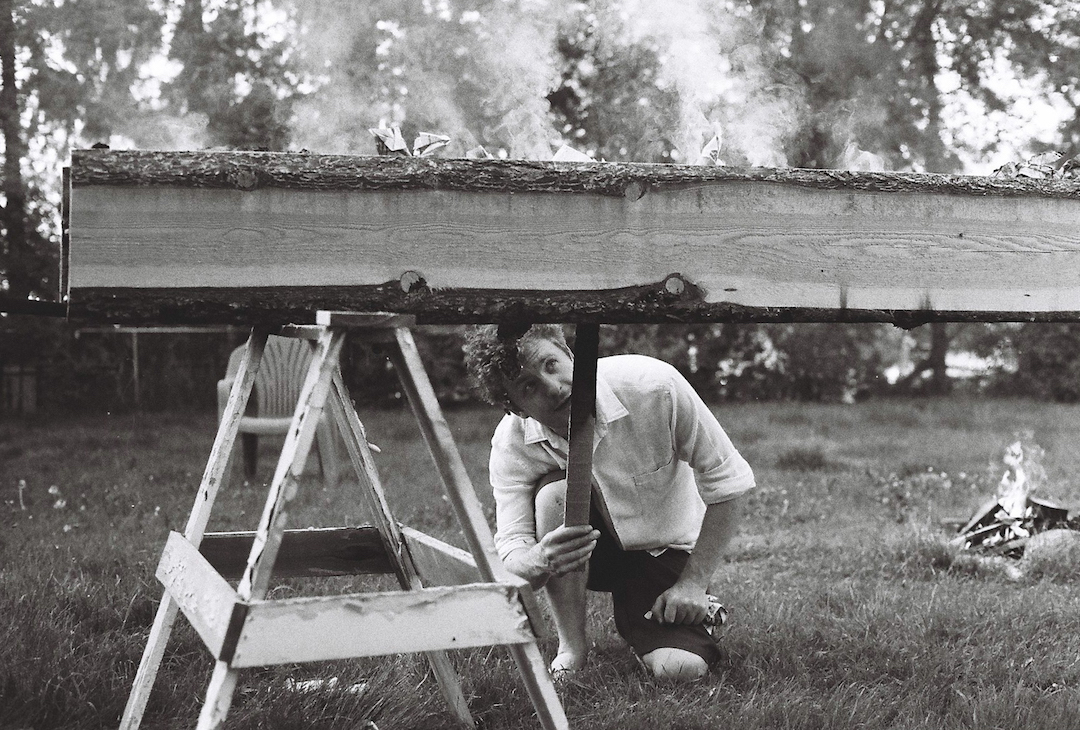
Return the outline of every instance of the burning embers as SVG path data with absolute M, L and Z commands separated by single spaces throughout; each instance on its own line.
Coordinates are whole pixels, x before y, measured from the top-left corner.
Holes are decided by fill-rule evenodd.
M 967 524 L 962 527 L 953 542 L 965 549 L 975 549 L 998 556 L 1020 558 L 1033 535 L 1046 531 L 1061 528 L 1080 528 L 1080 520 L 1070 519 L 1068 510 L 1044 499 L 1031 496 L 1045 482 L 1045 472 L 1040 463 L 1043 449 L 1019 439 L 1008 447 L 1003 458 L 1007 468 L 1002 478 L 996 498 L 979 508 Z

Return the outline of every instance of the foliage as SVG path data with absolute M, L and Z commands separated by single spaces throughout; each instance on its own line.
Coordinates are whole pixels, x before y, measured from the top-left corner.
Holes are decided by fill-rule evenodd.
M 886 391 L 883 370 L 895 360 L 899 331 L 885 325 L 803 324 L 781 324 L 760 326 L 728 324 L 678 325 L 617 326 L 603 329 L 602 353 L 635 352 L 652 355 L 675 365 L 705 398 L 712 400 L 783 399 L 839 402 Z
M 1014 338 L 1014 345 L 1018 354 L 1018 369 L 1015 380 L 1015 387 L 1020 391 L 1042 398 L 1071 403 L 1080 401 L 1080 325 L 1073 323 L 1027 325 L 1017 331 Z
M 796 3 L 754 0 L 755 16 L 763 22 L 762 35 L 776 51 L 782 75 L 800 87 L 808 106 L 790 158 L 796 167 L 842 166 L 851 159 L 844 153 L 852 143 L 883 156 L 890 168 L 959 172 L 966 160 L 981 160 L 997 153 L 1007 140 L 995 135 L 980 138 L 962 126 L 969 117 L 964 106 L 973 106 L 981 113 L 1001 119 L 1015 113 L 1021 95 L 1000 82 L 999 76 L 1016 78 L 1024 91 L 1048 98 L 1062 94 L 1074 107 L 1079 99 L 1075 73 L 1080 35 L 1080 16 L 1053 0 L 989 1 L 955 0 L 835 3 L 819 0 Z M 1075 143 L 1078 129 L 1073 118 L 1054 137 Z M 1037 151 L 1056 140 L 1033 137 L 1016 141 Z
M 1031 96 L 1075 107 L 1080 101 L 1074 70 L 1080 61 L 1080 18 L 1074 8 L 1048 0 L 974 2 L 958 0 L 835 3 L 828 0 L 686 3 L 677 14 L 650 0 L 593 0 L 579 4 L 560 26 L 559 49 L 565 61 L 562 82 L 550 98 L 569 138 L 603 158 L 695 162 L 699 148 L 719 126 L 725 136 L 722 156 L 726 163 L 824 168 L 883 164 L 886 168 L 954 172 L 969 164 L 1021 149 L 1036 153 L 1053 144 L 1080 142 L 1080 127 L 1074 116 L 1048 137 L 1032 131 L 1006 132 Z M 971 123 L 997 125 L 997 134 L 975 134 Z M 1000 78 L 1017 80 L 1012 88 Z
M 286 150 L 290 143 L 292 104 L 298 93 L 289 60 L 289 44 L 283 40 L 273 40 L 258 29 L 257 20 L 263 4 L 256 0 L 238 0 L 216 5 L 209 21 L 202 0 L 185 0 L 169 48 L 169 57 L 182 65 L 183 71 L 163 88 L 163 96 L 177 116 L 204 115 L 207 121 L 207 144 L 232 149 Z

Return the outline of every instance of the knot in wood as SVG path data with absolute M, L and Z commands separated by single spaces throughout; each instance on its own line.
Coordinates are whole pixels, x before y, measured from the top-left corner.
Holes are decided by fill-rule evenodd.
M 638 200 L 643 197 L 647 190 L 646 185 L 642 182 L 635 180 L 627 184 L 623 191 L 623 195 L 625 199 L 632 202 Z
M 241 168 L 230 171 L 228 175 L 229 181 L 236 187 L 242 190 L 252 190 L 258 185 L 258 175 L 254 170 L 247 168 Z
M 676 275 L 671 275 L 664 280 L 664 290 L 671 295 L 680 296 L 686 291 L 686 283 L 679 275 L 675 274 Z
M 426 286 L 426 282 L 424 278 L 419 272 L 410 270 L 404 272 L 399 279 L 399 281 L 402 291 L 407 294 Z

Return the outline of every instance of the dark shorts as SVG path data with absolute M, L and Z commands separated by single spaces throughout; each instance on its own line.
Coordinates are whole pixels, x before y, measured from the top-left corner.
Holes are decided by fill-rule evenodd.
M 702 626 L 663 624 L 643 617 L 651 608 L 656 598 L 677 581 L 689 557 L 689 552 L 669 548 L 657 557 L 646 551 L 623 551 L 605 528 L 604 523 L 594 511 L 590 523 L 602 533 L 589 562 L 588 590 L 612 593 L 615 624 L 618 634 L 628 642 L 639 657 L 658 648 L 667 647 L 687 650 L 712 663 L 721 656 L 716 643 L 707 629 Z

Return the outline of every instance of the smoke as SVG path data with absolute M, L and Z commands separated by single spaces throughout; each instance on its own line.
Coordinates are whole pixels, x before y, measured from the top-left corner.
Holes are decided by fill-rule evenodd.
M 720 157 L 726 163 L 778 167 L 787 165 L 783 150 L 785 141 L 793 135 L 798 125 L 798 94 L 793 89 L 776 82 L 767 65 L 758 42 L 759 34 L 747 17 L 722 4 L 703 0 L 691 0 L 677 4 L 677 11 L 668 0 L 623 0 L 619 13 L 635 41 L 652 43 L 660 61 L 659 83 L 677 91 L 678 104 L 672 138 L 681 162 L 698 163 L 702 147 L 718 133 L 724 141 Z
M 554 123 L 547 98 L 560 82 L 561 69 L 556 46 L 560 23 L 585 7 L 570 0 L 424 0 L 420 2 L 331 0 L 295 0 L 300 54 L 312 91 L 296 108 L 293 146 L 320 152 L 373 154 L 375 145 L 365 130 L 375 126 L 403 126 L 407 139 L 420 130 L 443 133 L 455 140 L 444 154 L 458 157 L 477 144 L 512 158 L 550 159 L 552 151 L 565 141 Z M 675 108 L 654 110 L 664 118 L 679 162 L 698 163 L 703 146 L 716 135 L 725 140 L 719 156 L 724 163 L 778 167 L 788 164 L 783 149 L 799 125 L 800 92 L 775 80 L 748 14 L 708 0 L 611 0 L 592 4 L 597 32 L 613 43 L 645 43 L 654 49 L 660 65 L 657 84 L 674 92 Z
M 556 35 L 564 4 L 534 0 L 476 0 L 451 5 L 450 0 L 415 2 L 334 2 L 329 10 L 324 0 L 297 4 L 303 58 L 314 90 L 298 107 L 294 127 L 294 145 L 318 152 L 373 152 L 374 148 L 365 130 L 376 125 L 406 127 L 406 138 L 418 131 L 438 132 L 454 139 L 446 154 L 459 157 L 479 143 L 517 158 L 550 159 L 553 143 L 560 141 L 546 97 L 561 80 L 556 55 Z
M 129 147 L 137 149 L 147 149 L 169 151 L 202 150 L 210 146 L 210 138 L 208 132 L 209 121 L 207 115 L 200 113 L 189 113 L 183 116 L 157 112 L 151 112 L 146 114 L 133 116 L 125 120 L 120 130 L 112 135 L 108 142 L 112 147 L 121 149 Z

